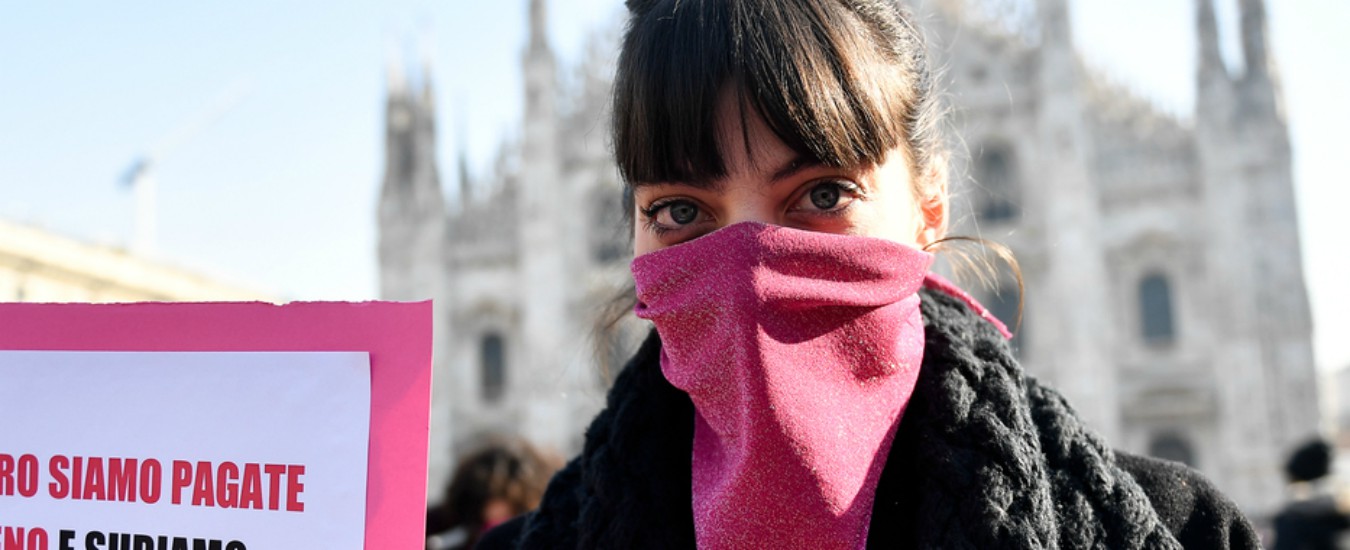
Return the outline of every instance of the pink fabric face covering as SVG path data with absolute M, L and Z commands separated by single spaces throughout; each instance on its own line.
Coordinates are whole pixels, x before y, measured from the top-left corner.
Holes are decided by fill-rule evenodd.
M 653 321 L 663 343 L 661 367 L 667 380 L 689 394 L 696 409 L 692 480 L 695 531 L 699 548 L 864 549 L 875 492 L 897 426 L 917 379 L 925 341 L 917 294 L 932 261 L 932 255 L 894 242 L 873 238 L 805 231 L 756 223 L 735 224 L 689 242 L 640 256 L 632 264 L 638 297 L 637 316 Z

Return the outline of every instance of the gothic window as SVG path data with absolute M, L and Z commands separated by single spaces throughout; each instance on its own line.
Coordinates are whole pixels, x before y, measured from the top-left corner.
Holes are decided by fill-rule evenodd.
M 1149 455 L 1158 458 L 1180 462 L 1192 467 L 1196 466 L 1193 449 L 1188 440 L 1183 436 L 1173 433 L 1165 433 L 1154 437 L 1149 446 Z
M 1014 153 L 1008 146 L 996 145 L 985 145 L 975 162 L 976 169 L 975 174 L 977 183 L 983 191 L 983 197 L 978 209 L 979 220 L 986 222 L 1005 222 L 1015 220 L 1019 215 L 1017 200 L 1019 191 L 1016 173 L 1016 166 Z
M 1138 291 L 1140 327 L 1142 338 L 1147 344 L 1162 345 L 1173 343 L 1175 337 L 1175 329 L 1170 285 L 1165 276 L 1158 274 L 1147 275 L 1140 283 Z
M 495 402 L 501 399 L 506 390 L 506 377 L 505 354 L 503 338 L 499 334 L 493 333 L 487 333 L 480 341 L 481 388 L 482 400 L 489 402 Z

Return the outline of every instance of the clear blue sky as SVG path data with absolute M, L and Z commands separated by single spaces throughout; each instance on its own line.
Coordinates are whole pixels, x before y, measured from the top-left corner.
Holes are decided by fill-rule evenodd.
M 121 2 L 11 2 L 0 24 L 0 216 L 88 240 L 125 245 L 131 237 L 133 206 L 130 194 L 115 184 L 134 158 L 232 90 L 243 92 L 240 103 L 164 159 L 158 170 L 160 255 L 171 262 L 293 299 L 366 299 L 376 297 L 374 206 L 382 167 L 384 67 L 390 45 L 429 28 L 440 111 L 442 173 L 451 179 L 460 126 L 475 170 L 484 172 L 498 141 L 519 126 L 521 89 L 518 61 L 525 40 L 526 0 L 489 2 L 404 0 L 240 0 L 212 3 L 129 0 Z M 1345 60 L 1350 54 L 1350 2 L 1339 0 L 1269 0 L 1276 60 L 1281 68 L 1293 137 L 1305 267 L 1318 330 L 1318 363 L 1324 368 L 1350 365 L 1350 245 L 1346 160 L 1350 155 L 1350 91 Z M 1091 63 L 1177 114 L 1188 115 L 1194 100 L 1193 8 L 1190 0 L 1073 1 L 1076 37 Z M 551 0 L 551 37 L 565 64 L 575 63 L 591 29 L 616 25 L 620 0 Z M 1220 0 L 1221 25 L 1236 29 L 1234 0 Z M 1236 36 L 1229 32 L 1229 53 L 1236 53 Z

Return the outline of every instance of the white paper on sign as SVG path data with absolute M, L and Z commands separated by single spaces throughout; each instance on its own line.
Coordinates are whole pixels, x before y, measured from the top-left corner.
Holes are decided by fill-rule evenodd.
M 220 542 L 222 549 L 241 550 L 316 548 L 359 550 L 363 548 L 370 410 L 370 364 L 366 352 L 120 352 L 0 351 L 0 529 L 42 530 L 55 549 L 62 531 L 71 531 L 70 547 L 110 548 L 140 536 L 155 540 L 153 548 L 172 548 L 175 537 Z

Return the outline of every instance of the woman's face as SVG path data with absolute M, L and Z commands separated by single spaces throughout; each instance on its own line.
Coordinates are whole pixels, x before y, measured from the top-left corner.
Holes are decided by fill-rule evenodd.
M 639 182 L 634 185 L 635 255 L 640 255 L 688 241 L 728 225 L 750 221 L 808 230 L 883 238 L 920 248 L 938 237 L 946 200 L 920 207 L 916 201 L 909 163 L 902 149 L 892 150 L 881 163 L 871 166 L 836 168 L 808 162 L 779 139 L 754 110 L 747 108 L 743 118 L 733 94 L 726 93 L 720 105 L 718 129 L 727 175 L 712 182 Z

